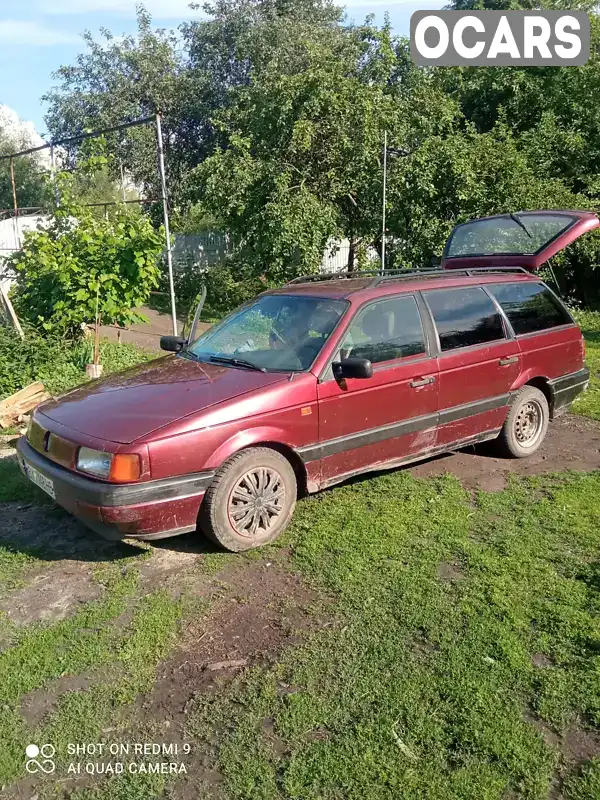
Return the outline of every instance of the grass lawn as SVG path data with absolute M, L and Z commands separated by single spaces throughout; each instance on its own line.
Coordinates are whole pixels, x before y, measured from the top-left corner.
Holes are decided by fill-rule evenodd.
M 247 675 L 227 697 L 200 708 L 190 725 L 198 737 L 216 727 L 227 730 L 218 759 L 233 798 L 458 798 L 545 797 L 561 769 L 561 742 L 585 735 L 600 744 L 585 728 L 600 726 L 600 576 L 598 558 L 600 473 L 516 481 L 502 493 L 469 495 L 452 477 L 422 482 L 403 472 L 346 486 L 303 503 L 285 546 L 293 546 L 294 562 L 311 579 L 334 594 L 337 624 L 300 651 L 288 652 L 274 669 Z M 591 799 L 600 796 L 600 763 L 597 758 L 583 773 L 566 777 L 566 796 Z
M 546 798 L 551 785 L 562 785 L 566 798 L 597 800 L 600 778 L 600 747 L 600 647 L 600 578 L 598 551 L 600 472 L 514 480 L 502 493 L 469 493 L 452 477 L 419 481 L 403 471 L 351 484 L 301 502 L 291 530 L 262 556 L 275 559 L 288 547 L 287 565 L 330 598 L 331 625 L 311 635 L 302 647 L 284 650 L 275 666 L 250 669 L 223 693 L 199 694 L 189 711 L 185 735 L 198 758 L 212 758 L 225 780 L 220 796 L 232 798 L 362 798 Z M 180 625 L 199 614 L 197 605 L 159 589 L 148 594 L 139 590 L 140 561 L 127 559 L 98 566 L 95 579 L 104 586 L 103 598 L 86 604 L 73 616 L 56 623 L 8 630 L 11 645 L 0 654 L 0 774 L 6 784 L 23 775 L 23 745 L 29 741 L 50 741 L 58 748 L 58 769 L 66 769 L 68 741 L 162 740 L 149 719 L 135 719 L 135 697 L 151 690 L 157 665 L 176 643 Z M 145 798 L 176 790 L 179 778 L 150 775 L 118 778 L 76 791 L 72 798 Z M 84 674 L 86 691 L 67 690 L 39 725 L 28 727 L 19 710 L 25 695 L 66 677 Z M 0 564 L 4 573 L 23 581 L 39 561 L 8 551 Z M 257 556 L 211 555 L 211 569 L 221 569 L 232 562 Z M 56 784 L 44 781 L 39 798 L 56 796 Z M 137 724 L 137 738 L 125 732 Z
M 18 626 L 0 613 L 0 785 L 10 794 L 18 780 L 41 800 L 66 796 L 78 800 L 147 800 L 154 797 L 238 800 L 547 800 L 599 800 L 600 789 L 600 470 L 588 474 L 570 473 L 533 478 L 513 478 L 501 492 L 468 491 L 452 476 L 423 480 L 404 470 L 359 480 L 301 501 L 289 531 L 273 547 L 248 555 L 210 554 L 189 574 L 175 575 L 177 583 L 149 585 L 143 575 L 153 551 L 91 562 L 91 581 L 102 591 L 62 620 Z M 198 625 L 201 637 L 214 629 L 213 606 L 194 592 L 195 581 L 233 566 L 248 567 L 258 559 L 285 565 L 323 600 L 329 622 L 302 637 L 300 645 L 283 649 L 274 663 L 251 666 L 217 690 L 200 689 L 188 708 L 177 740 L 193 747 L 187 762 L 198 768 L 188 776 L 128 775 L 108 779 L 98 775 L 71 790 L 65 782 L 68 742 L 171 741 L 163 716 L 140 713 L 140 700 L 151 695 L 161 672 L 158 665 L 172 653 L 190 625 Z M 40 574 L 52 575 L 62 565 L 44 553 L 0 547 L 0 605 L 12 591 L 23 591 Z M 586 334 L 593 384 L 574 410 L 600 420 L 600 315 L 584 314 L 579 317 Z M 57 774 L 32 784 L 25 771 L 24 745 L 51 741 L 57 749 Z M 39 503 L 42 497 L 20 478 L 14 460 L 0 459 L 0 502 Z M 52 700 L 44 714 L 33 720 L 23 712 L 32 695 L 46 692 Z M 204 777 L 212 770 L 222 777 L 216 784 Z
M 582 329 L 586 342 L 586 360 L 591 372 L 590 385 L 588 391 L 574 403 L 573 410 L 577 413 L 600 420 L 600 312 L 577 312 L 576 317 Z

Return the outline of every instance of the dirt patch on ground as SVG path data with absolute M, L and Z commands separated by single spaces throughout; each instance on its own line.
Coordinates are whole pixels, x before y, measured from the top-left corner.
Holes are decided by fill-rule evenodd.
M 546 440 L 538 452 L 526 459 L 512 459 L 496 457 L 491 443 L 468 448 L 435 458 L 410 467 L 411 473 L 418 477 L 427 477 L 450 473 L 456 475 L 467 488 L 477 488 L 492 492 L 502 491 L 510 474 L 533 475 L 569 470 L 588 471 L 600 469 L 600 425 L 592 420 L 572 415 L 566 415 L 551 422 Z
M 283 645 L 298 644 L 304 632 L 326 624 L 320 613 L 313 613 L 317 597 L 299 578 L 275 562 L 261 561 L 253 563 L 245 562 L 235 566 L 219 576 L 219 590 L 221 597 L 213 600 L 210 615 L 205 619 L 190 626 L 178 651 L 159 668 L 155 690 L 144 711 L 159 721 L 170 722 L 170 727 L 183 724 L 190 703 L 198 693 L 211 692 L 231 681 L 240 670 L 250 665 L 271 663 Z
M 209 616 L 189 627 L 180 646 L 170 659 L 159 667 L 156 684 L 152 694 L 139 708 L 140 718 L 146 722 L 150 719 L 155 720 L 165 741 L 180 742 L 185 739 L 187 716 L 197 698 L 222 691 L 245 667 L 274 663 L 282 647 L 299 644 L 308 631 L 332 624 L 326 613 L 326 602 L 276 561 L 261 560 L 257 562 L 240 562 L 217 576 Z M 173 800 L 196 800 L 201 787 L 205 792 L 209 786 L 212 799 L 221 797 L 222 777 L 217 768 L 220 733 L 216 729 L 213 733 L 214 744 L 205 743 L 190 764 L 185 782 L 176 782 L 171 789 Z
M 438 568 L 438 575 L 439 579 L 445 582 L 456 582 L 462 580 L 466 577 L 463 566 L 458 562 L 442 562 Z
M 28 724 L 32 727 L 38 726 L 46 715 L 53 709 L 62 694 L 69 692 L 84 691 L 90 686 L 90 677 L 84 673 L 79 675 L 70 675 L 61 677 L 44 689 L 39 689 L 28 693 L 23 699 L 21 706 L 21 713 Z
M 25 625 L 35 621 L 57 621 L 65 618 L 76 609 L 78 605 L 100 598 L 102 587 L 93 580 L 90 568 L 78 562 L 71 562 L 57 569 L 37 573 L 25 588 L 12 593 L 0 607 L 15 625 Z
M 531 658 L 532 664 L 535 667 L 541 669 L 547 669 L 552 668 L 553 664 L 552 660 L 548 658 L 545 654 L 541 653 L 534 653 Z
M 199 537 L 183 537 L 177 548 L 153 547 L 148 550 L 146 546 L 104 540 L 65 512 L 53 507 L 39 507 L 28 504 L 5 503 L 0 505 L 0 543 L 44 560 L 42 565 L 36 565 L 22 577 L 25 585 L 0 598 L 0 611 L 4 611 L 14 624 L 23 625 L 38 621 L 54 622 L 75 613 L 81 604 L 99 598 L 104 590 L 93 575 L 100 562 L 110 562 L 139 556 L 140 591 L 148 592 L 161 585 L 178 595 L 185 587 L 184 577 L 204 556 Z
M 579 725 L 572 725 L 565 733 L 562 738 L 561 745 L 561 750 L 565 760 L 576 765 L 580 765 L 597 757 L 600 755 L 600 732 L 587 729 Z

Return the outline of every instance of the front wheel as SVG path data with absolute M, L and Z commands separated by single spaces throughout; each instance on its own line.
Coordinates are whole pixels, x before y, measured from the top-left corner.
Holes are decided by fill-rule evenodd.
M 549 422 L 549 409 L 548 402 L 544 394 L 538 389 L 532 386 L 524 386 L 517 394 L 498 439 L 498 443 L 502 452 L 510 457 L 521 458 L 531 455 L 538 450 L 546 435 Z
M 198 520 L 200 529 L 206 536 L 226 549 L 236 553 L 267 544 L 279 536 L 287 526 L 294 510 L 297 494 L 297 483 L 294 471 L 289 461 L 277 451 L 262 446 L 245 450 L 233 456 L 223 464 L 204 497 Z

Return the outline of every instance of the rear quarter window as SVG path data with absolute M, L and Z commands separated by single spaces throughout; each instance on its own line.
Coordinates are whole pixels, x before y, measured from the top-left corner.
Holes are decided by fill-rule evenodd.
M 504 311 L 510 322 L 516 335 L 520 335 L 542 331 L 566 324 L 572 324 L 572 320 L 568 312 L 559 299 L 543 284 L 531 283 L 521 283 L 513 284 L 507 283 L 487 287 Z

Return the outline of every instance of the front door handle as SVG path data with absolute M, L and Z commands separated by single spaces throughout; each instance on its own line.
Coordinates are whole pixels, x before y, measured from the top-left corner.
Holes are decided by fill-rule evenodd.
M 498 363 L 499 363 L 500 366 L 507 366 L 518 362 L 519 358 L 517 355 L 509 357 L 500 359 Z
M 413 388 L 417 388 L 434 383 L 436 379 L 435 376 L 428 376 L 421 379 L 411 381 L 409 385 Z

